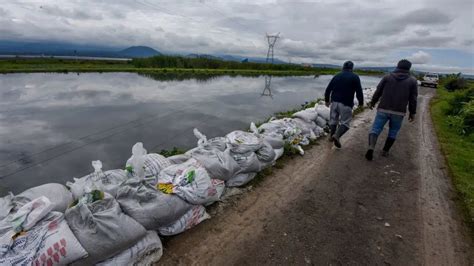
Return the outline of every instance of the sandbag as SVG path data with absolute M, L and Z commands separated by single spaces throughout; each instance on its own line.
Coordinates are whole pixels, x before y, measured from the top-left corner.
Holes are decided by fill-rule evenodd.
M 156 178 L 161 171 L 162 170 L 168 166 L 172 164 L 169 159 L 159 154 L 153 153 L 149 153 L 151 154 L 147 154 L 143 155 L 144 178 L 148 179 L 155 178 Z M 133 173 L 132 166 L 132 158 L 129 158 L 126 163 L 126 169 L 130 169 L 132 173 Z M 134 176 L 133 174 L 131 175 Z
M 124 212 L 130 216 L 142 225 L 148 230 L 156 230 L 161 226 L 167 225 L 177 220 L 189 210 L 193 206 L 176 195 L 166 194 L 158 190 L 146 181 L 133 178 L 124 182 L 118 190 L 116 198 Z
M 239 173 L 243 173 L 258 172 L 262 170 L 263 169 L 263 165 L 262 164 L 259 160 L 255 152 L 240 153 L 236 153 L 230 152 L 231 155 L 240 167 Z
M 5 196 L 0 198 L 0 220 L 2 220 L 9 215 L 11 211 L 14 207 L 13 198 L 14 197 L 12 193 L 9 193 L 9 194 Z
M 299 118 L 307 122 L 314 122 L 318 116 L 318 114 L 314 107 L 313 108 L 309 108 L 297 112 L 292 115 L 293 118 Z
M 316 123 L 312 121 L 306 121 L 299 118 L 294 118 L 293 121 L 298 127 L 300 130 L 301 128 L 301 134 L 305 135 L 308 138 L 312 139 L 316 139 L 316 137 L 313 130 L 317 127 Z
M 129 248 L 145 236 L 146 232 L 145 228 L 129 216 L 123 213 L 117 201 L 110 195 L 104 192 L 104 198 L 93 202 L 83 203 L 80 199 L 78 204 L 66 210 L 65 216 L 68 224 L 76 237 L 89 255 L 89 256 L 74 263 L 77 265 L 86 265 L 93 264 L 115 255 Z
M 93 161 L 92 165 L 94 169 L 94 172 L 90 174 L 80 178 L 74 178 L 74 182 L 68 182 L 65 184 L 69 187 L 74 199 L 77 199 L 83 196 L 87 191 L 94 190 L 98 190 L 103 191 L 113 196 L 115 196 L 118 188 L 120 184 L 129 178 L 126 171 L 121 169 L 117 169 L 105 171 L 102 171 L 102 162 L 98 160 L 99 161 Z
M 316 119 L 316 123 L 318 126 L 323 128 L 326 127 L 327 123 L 327 121 L 322 117 L 318 116 L 317 121 Z
M 229 187 L 235 187 L 242 186 L 246 184 L 256 177 L 256 173 L 241 173 L 226 182 L 226 186 Z
M 159 184 L 161 185 L 165 184 L 172 185 L 172 192 L 188 202 L 192 204 L 205 204 L 217 201 L 218 197 L 217 192 L 211 181 L 211 179 L 205 168 L 196 159 L 192 158 L 191 159 L 182 164 L 172 165 L 164 169 L 160 173 L 158 179 Z
M 275 154 L 274 150 L 270 144 L 268 142 L 264 141 L 262 147 L 255 152 L 257 157 L 260 162 L 267 163 L 273 162 L 275 159 Z
M 183 215 L 180 219 L 173 223 L 166 226 L 160 227 L 158 230 L 160 234 L 166 236 L 175 235 L 183 232 L 195 226 L 205 220 L 210 218 L 206 211 L 204 207 L 200 205 L 196 205 Z
M 233 177 L 240 169 L 240 167 L 230 154 L 230 150 L 221 151 L 215 148 L 204 148 L 198 147 L 198 148 L 188 151 L 187 155 L 188 154 L 193 158 L 197 160 L 206 170 L 211 178 L 214 179 L 227 180 Z
M 330 119 L 330 108 L 325 106 L 326 105 L 321 104 L 317 104 L 314 109 L 318 114 L 318 116 L 322 117 L 324 120 L 329 121 Z
M 279 158 L 283 156 L 284 152 L 284 148 L 279 148 L 281 149 L 276 149 L 274 150 L 275 154 L 275 161 L 279 159 Z
M 267 142 L 271 145 L 273 149 L 278 149 L 283 148 L 285 141 L 284 143 L 283 135 L 275 132 L 268 132 L 270 133 L 265 133 L 261 134 L 261 137 L 263 137 L 263 140 Z
M 64 185 L 56 183 L 50 183 L 31 188 L 17 195 L 13 199 L 13 201 L 17 207 L 23 206 L 25 204 L 33 200 L 42 196 L 47 197 L 50 201 L 52 205 L 52 211 L 64 212 L 73 200 L 72 194 Z
M 123 251 L 117 255 L 104 261 L 97 263 L 96 266 L 106 266 L 129 265 L 151 265 L 159 261 L 163 253 L 163 247 L 160 239 L 156 231 L 147 231 L 146 235 L 138 242 L 130 248 Z
M 167 156 L 168 161 L 172 164 L 179 164 L 183 163 L 191 158 L 191 156 L 187 154 L 178 154 L 180 155 L 175 155 L 168 157 Z
M 0 265 L 66 265 L 78 260 L 87 256 L 88 254 L 81 245 L 72 232 L 64 219 L 64 215 L 59 212 L 50 212 L 30 229 L 21 234 L 13 240 L 12 237 L 13 231 L 11 231 L 0 238 Z
M 244 153 L 253 152 L 261 148 L 263 144 L 261 139 L 252 133 L 238 130 L 230 133 L 225 136 L 229 142 L 230 148 L 233 153 Z
M 193 134 L 194 134 L 197 139 L 198 137 L 197 147 L 209 149 L 216 149 L 220 151 L 225 151 L 227 147 L 227 142 L 228 142 L 227 138 L 223 137 L 217 137 L 209 139 L 196 128 L 193 129 Z

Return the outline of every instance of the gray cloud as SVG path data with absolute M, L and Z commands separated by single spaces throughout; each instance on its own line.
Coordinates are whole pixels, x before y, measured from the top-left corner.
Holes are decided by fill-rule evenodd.
M 468 0 L 426 0 L 414 1 L 406 0 L 354 1 L 344 0 L 330 1 L 248 0 L 235 1 L 213 0 L 187 1 L 129 0 L 77 1 L 44 0 L 40 2 L 6 2 L 0 10 L 0 37 L 12 40 L 48 40 L 119 47 L 134 45 L 147 45 L 164 52 L 175 53 L 229 53 L 247 56 L 265 56 L 267 48 L 265 32 L 282 32 L 282 37 L 276 44 L 275 55 L 283 59 L 291 58 L 292 62 L 312 62 L 338 63 L 346 58 L 368 63 L 392 62 L 390 55 L 397 54 L 404 49 L 423 50 L 430 48 L 441 48 L 468 51 L 472 51 L 472 36 L 473 24 L 471 11 L 474 4 Z

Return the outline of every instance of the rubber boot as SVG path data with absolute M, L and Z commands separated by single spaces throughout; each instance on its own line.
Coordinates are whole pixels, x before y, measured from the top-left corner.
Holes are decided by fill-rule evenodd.
M 369 134 L 369 147 L 365 155 L 366 159 L 370 161 L 374 160 L 373 159 L 373 154 L 375 147 L 377 141 L 378 135 L 377 135 L 373 133 Z
M 329 126 L 330 130 L 330 135 L 329 140 L 330 142 L 334 141 L 332 139 L 334 135 L 336 132 L 337 128 L 337 124 L 335 125 L 331 125 Z
M 350 128 L 344 125 L 340 125 L 337 130 L 332 139 L 333 139 L 334 144 L 337 148 L 341 148 L 342 146 L 340 142 L 340 139 L 349 129 Z
M 395 139 L 393 138 L 387 138 L 383 148 L 382 155 L 382 156 L 387 157 L 389 156 L 389 151 L 395 141 Z

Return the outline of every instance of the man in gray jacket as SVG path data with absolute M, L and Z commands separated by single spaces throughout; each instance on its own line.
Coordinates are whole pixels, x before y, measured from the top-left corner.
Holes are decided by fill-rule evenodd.
M 388 156 L 390 148 L 394 144 L 397 134 L 400 129 L 408 106 L 409 115 L 408 120 L 413 123 L 415 117 L 417 102 L 418 91 L 416 79 L 408 74 L 412 64 L 408 60 L 404 59 L 399 61 L 396 69 L 391 73 L 383 77 L 378 85 L 376 90 L 369 105 L 370 108 L 373 108 L 380 98 L 380 102 L 377 109 L 377 113 L 371 130 L 369 134 L 369 147 L 365 156 L 367 160 L 372 160 L 375 147 L 378 137 L 383 130 L 386 123 L 389 122 L 389 129 L 388 136 L 385 142 L 382 153 L 383 156 Z

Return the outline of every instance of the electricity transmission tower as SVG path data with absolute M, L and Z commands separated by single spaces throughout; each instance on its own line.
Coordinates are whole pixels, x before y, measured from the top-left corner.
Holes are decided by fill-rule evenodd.
M 261 95 L 262 96 L 268 96 L 272 98 L 273 98 L 273 97 L 271 89 L 271 82 L 272 76 L 265 76 L 265 86 L 263 91 Z
M 266 37 L 268 42 L 268 46 L 269 45 L 267 54 L 266 63 L 268 63 L 271 59 L 271 63 L 273 64 L 274 58 L 274 46 L 278 38 L 280 38 L 279 33 L 275 35 L 269 35 L 267 32 Z

